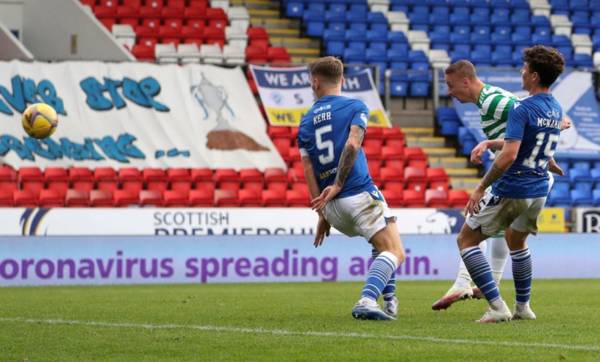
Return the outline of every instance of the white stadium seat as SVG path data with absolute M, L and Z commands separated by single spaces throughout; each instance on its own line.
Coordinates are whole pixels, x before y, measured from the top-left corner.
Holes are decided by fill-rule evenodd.
M 221 49 L 219 45 L 213 44 L 203 44 L 200 49 L 201 58 L 203 63 L 214 64 L 223 64 L 223 54 Z
M 177 54 L 182 64 L 200 63 L 201 57 L 200 50 L 196 44 L 192 43 L 193 44 L 180 44 L 177 48 Z
M 244 48 L 242 48 L 229 44 L 224 46 L 223 52 L 223 56 L 226 64 L 233 65 L 243 65 L 245 62 L 245 52 Z
M 171 43 L 166 44 L 156 44 L 155 49 L 155 56 L 158 62 L 164 64 L 172 64 L 178 62 L 178 58 L 176 50 L 175 45 Z

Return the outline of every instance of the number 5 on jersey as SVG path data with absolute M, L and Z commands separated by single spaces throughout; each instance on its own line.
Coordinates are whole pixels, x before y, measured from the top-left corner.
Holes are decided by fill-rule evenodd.
M 315 133 L 316 139 L 316 148 L 320 151 L 318 158 L 320 163 L 324 165 L 329 163 L 334 160 L 334 144 L 332 140 L 324 140 L 323 137 L 326 133 L 332 132 L 332 125 L 327 125 L 317 128 Z M 324 153 L 321 151 L 325 151 Z

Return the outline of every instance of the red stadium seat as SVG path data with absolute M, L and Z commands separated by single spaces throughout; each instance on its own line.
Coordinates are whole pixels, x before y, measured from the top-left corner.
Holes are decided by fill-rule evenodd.
M 0 207 L 11 207 L 14 205 L 14 201 L 13 196 L 15 190 L 16 192 L 16 187 L 14 190 L 4 189 L 0 189 Z
M 169 188 L 172 190 L 177 190 L 182 191 L 188 193 L 191 189 L 192 184 L 191 183 L 191 176 L 188 169 L 184 168 L 172 168 L 167 170 L 167 176 L 170 184 Z
M 119 169 L 118 174 L 118 179 L 121 185 L 121 189 L 129 191 L 137 195 L 143 187 L 143 178 L 141 172 L 136 168 L 130 168 L 128 167 Z M 116 193 L 115 198 L 116 200 Z
M 101 6 L 113 8 L 117 8 L 119 1 L 117 0 L 99 0 L 98 3 L 99 6 Z
M 209 168 L 193 168 L 190 173 L 191 175 L 191 181 L 195 183 L 197 182 L 208 181 L 213 181 L 213 171 Z
M 37 207 L 38 203 L 38 199 L 39 191 L 37 194 L 28 190 L 15 190 L 13 193 L 13 201 L 15 207 Z
M 136 190 L 116 190 L 114 193 L 114 205 L 117 207 L 124 207 L 132 205 L 136 205 L 140 203 L 139 194 L 139 190 L 135 191 Z
M 418 191 L 412 190 L 408 189 L 410 190 L 404 190 L 403 194 L 404 204 L 405 206 L 410 207 L 425 207 L 424 191 Z
M 80 0 L 81 4 L 92 8 L 96 5 L 96 1 L 94 0 Z
M 288 189 L 288 184 L 287 180 L 283 182 L 282 181 L 278 181 L 268 182 L 266 186 L 267 191 L 268 190 L 272 190 L 283 193 Z
M 449 205 L 450 207 L 463 208 L 465 207 L 469 199 L 469 195 L 466 191 L 462 190 L 449 190 L 448 195 L 448 199 Z
M 241 206 L 246 207 L 258 207 L 262 206 L 262 191 L 258 190 L 247 189 L 243 189 L 238 192 L 238 196 L 239 200 Z
M 33 193 L 37 198 L 40 192 L 44 187 L 44 180 L 43 175 L 41 171 L 38 167 L 21 167 L 18 172 L 18 182 L 22 190 L 27 190 Z
M 63 194 L 62 192 L 54 190 L 47 189 L 41 190 L 39 198 L 39 207 L 65 207 L 65 198 L 66 190 Z
M 187 207 L 189 203 L 189 194 L 181 191 L 175 190 L 168 190 L 163 193 L 164 203 L 164 207 Z
M 239 181 L 224 181 L 219 183 L 218 188 L 224 190 L 230 190 L 235 191 L 237 192 L 241 187 L 241 185 Z
M 44 177 L 46 184 L 46 188 L 53 190 L 64 196 L 66 192 L 69 187 L 69 176 L 66 169 L 58 167 L 47 167 L 44 171 Z
M 194 190 L 203 190 L 208 191 L 209 189 L 211 193 L 214 193 L 215 187 L 215 186 L 214 182 L 210 181 L 201 181 L 203 182 L 198 182 L 194 184 Z
M 291 138 L 290 127 L 282 126 L 269 126 L 268 129 L 268 134 L 271 139 L 282 137 L 283 138 Z M 249 76 L 251 76 L 251 73 L 245 73 Z
M 113 20 L 113 23 L 117 15 L 116 6 L 115 7 L 111 7 L 99 5 L 95 7 L 94 7 L 93 11 L 95 16 L 99 19 L 109 19 Z
M 142 0 L 122 0 L 122 2 L 123 6 L 127 6 L 135 8 L 139 10 L 139 9 L 142 5 Z
M 213 27 L 209 27 L 204 28 L 204 32 L 203 36 L 205 40 L 206 43 L 211 44 L 219 44 L 222 48 L 225 42 L 225 33 L 223 28 Z
M 1 166 L 3 167 L 0 167 L 0 182 L 16 182 L 17 180 L 17 173 L 13 168 L 5 166 Z
M 282 169 L 278 168 L 266 168 L 264 172 L 264 176 L 265 182 L 269 183 L 274 182 L 286 182 L 287 184 L 287 176 L 286 172 Z
M 99 19 L 102 24 L 107 30 L 112 31 L 112 27 L 116 24 L 116 18 L 101 18 L 103 19 Z
M 403 206 L 403 191 L 399 191 L 392 189 L 384 189 L 382 192 L 387 203 L 390 207 L 398 207 Z
M 199 4 L 196 6 L 191 6 L 184 9 L 184 18 L 189 19 L 205 19 L 207 16 L 207 8 L 206 4 Z
M 90 193 L 90 206 L 95 207 L 113 207 L 114 205 L 113 193 L 108 190 L 92 190 Z
M 267 52 L 269 62 L 275 63 L 278 64 L 288 64 L 291 62 L 291 58 L 285 47 L 270 47 Z
M 385 141 L 385 146 L 395 148 L 399 148 L 403 150 L 404 152 L 405 145 L 405 141 L 402 139 L 389 139 Z
M 132 18 L 138 18 L 139 16 L 139 7 L 129 6 L 120 6 L 117 8 L 117 12 L 116 14 L 117 18 L 121 19 Z M 121 23 L 122 25 L 122 20 Z
M 257 64 L 264 64 L 268 62 L 268 57 L 267 52 L 263 47 L 251 45 L 246 48 L 245 52 L 246 60 L 248 63 Z
M 163 205 L 163 195 L 162 191 L 156 190 L 141 190 L 139 193 L 139 201 L 141 206 L 154 206 L 159 207 Z
M 371 161 L 376 160 L 380 160 L 382 159 L 382 155 L 381 151 L 382 151 L 381 141 L 378 139 L 368 139 L 370 140 L 365 140 L 365 141 L 362 146 L 366 156 L 367 160 Z
M 263 173 L 258 170 L 259 169 L 253 168 L 248 168 L 244 169 L 241 169 L 239 173 L 241 181 L 245 183 L 248 182 L 262 182 L 263 180 Z
M 265 28 L 259 27 L 251 27 L 247 29 L 247 33 L 249 40 L 258 40 L 256 39 L 268 40 L 269 36 Z
M 167 25 L 162 25 L 164 26 L 160 26 L 158 33 L 159 37 L 164 40 L 170 38 L 177 38 L 181 36 L 181 29 Z
M 213 178 L 215 182 L 219 183 L 225 181 L 234 181 L 239 182 L 240 178 L 238 172 L 233 169 L 217 169 L 214 173 Z
M 140 17 L 145 18 L 157 18 L 161 16 L 161 13 L 163 8 L 163 4 L 162 0 L 148 0 L 146 1 L 145 2 L 145 6 L 141 7 L 140 10 Z
M 94 179 L 96 183 L 96 188 L 99 190 L 105 190 L 113 192 L 118 188 L 118 183 L 117 174 L 115 170 L 109 167 L 99 167 L 94 170 Z
M 389 168 L 385 167 L 381 169 L 381 179 L 383 183 L 385 189 L 385 185 L 389 182 L 403 182 L 404 178 L 403 170 L 400 168 Z
M 181 32 L 181 36 L 187 40 L 188 39 L 197 39 L 201 41 L 202 41 L 203 35 L 204 35 L 203 28 L 199 28 L 193 27 L 187 25 L 182 27 Z
M 304 170 L 298 170 L 293 168 L 289 168 L 291 169 L 288 169 L 287 178 L 289 183 L 300 182 L 305 182 L 305 175 L 303 171 Z
M 69 179 L 71 188 L 79 190 L 88 192 L 92 190 L 94 186 L 94 179 L 92 171 L 90 169 L 82 167 L 73 167 L 68 170 Z
M 247 190 L 251 190 L 258 191 L 262 192 L 262 191 L 264 187 L 264 183 L 262 182 L 255 182 L 251 181 L 249 182 L 245 182 L 243 185 L 243 189 Z
M 142 173 L 142 178 L 147 190 L 161 191 L 161 199 L 162 197 L 162 191 L 166 190 L 168 185 L 167 182 L 167 178 L 166 174 L 163 169 L 155 168 L 145 168 Z
M 145 45 L 134 45 L 133 49 L 132 50 L 132 54 L 139 60 L 154 60 L 155 56 L 154 49 L 154 47 L 150 47 Z
M 368 167 L 370 175 L 376 185 L 378 185 L 382 182 L 381 171 L 381 163 L 378 159 L 377 161 L 369 160 L 368 163 Z
M 280 137 L 282 138 L 275 138 L 273 139 L 273 143 L 275 147 L 283 159 L 287 162 L 289 159 L 289 154 L 291 146 L 291 143 L 289 138 L 285 137 Z
M 404 148 L 400 147 L 384 146 L 382 149 L 382 158 L 385 160 L 403 160 L 405 156 L 404 155 Z
M 228 17 L 223 8 L 206 8 L 206 18 L 210 27 L 214 27 L 219 28 L 224 30 L 227 25 L 228 21 Z
M 404 150 L 404 156 L 409 162 L 412 161 L 427 161 L 427 156 L 424 152 L 422 148 L 418 147 L 406 147 Z
M 238 196 L 236 191 L 232 190 L 222 190 L 218 189 L 220 190 L 215 190 L 214 198 L 214 202 L 215 206 L 224 207 L 232 207 L 239 206 L 239 201 Z
M 65 204 L 68 207 L 89 207 L 90 203 L 89 191 L 83 191 L 74 189 L 70 189 L 66 191 Z
M 394 168 L 404 170 L 404 160 L 402 159 L 389 159 L 384 161 L 384 166 L 387 168 Z
M 365 140 L 370 139 L 380 139 L 380 141 L 383 137 L 383 128 L 379 127 L 369 127 L 365 135 Z
M 269 189 L 262 192 L 262 201 L 264 206 L 269 207 L 281 207 L 285 206 L 286 200 L 286 193 L 281 190 Z
M 184 16 L 184 4 L 182 3 L 183 4 L 171 5 L 164 7 L 161 11 L 161 17 L 165 19 L 168 18 L 183 18 Z
M 447 191 L 430 189 L 425 191 L 425 199 L 427 207 L 438 208 L 444 208 L 448 207 L 448 196 Z
M 428 168 L 426 172 L 427 172 L 427 176 L 428 184 L 429 189 L 434 189 L 443 190 L 447 192 L 449 187 L 449 178 L 446 172 L 443 168 Z
M 300 152 L 298 147 L 294 146 L 291 146 L 289 152 L 288 157 L 288 161 L 291 165 L 292 164 L 301 160 L 301 157 Z
M 420 192 L 424 192 L 426 188 L 427 182 L 426 172 L 425 169 L 414 167 L 407 167 L 404 171 L 404 181 L 405 179 L 407 189 L 415 190 Z
M 310 204 L 310 198 L 307 193 L 303 192 L 299 190 L 293 190 L 287 190 L 285 195 L 286 201 L 286 205 L 290 207 L 308 207 Z
M 188 200 L 190 206 L 195 207 L 212 207 L 214 203 L 214 188 L 207 188 L 203 189 L 194 190 L 190 191 Z

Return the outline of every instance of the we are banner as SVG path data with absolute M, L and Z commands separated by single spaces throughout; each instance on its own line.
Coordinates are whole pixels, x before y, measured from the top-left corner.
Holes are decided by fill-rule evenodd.
M 229 69 L 208 65 L 162 65 L 139 63 L 68 62 L 58 63 L 29 63 L 13 61 L 0 63 L 0 162 L 18 167 L 34 165 L 39 167 L 56 166 L 115 167 L 166 167 L 257 168 L 278 167 L 285 168 L 285 164 L 266 133 L 266 125 L 241 69 Z M 51 104 L 59 114 L 59 126 L 51 138 L 39 140 L 28 137 L 21 127 L 21 115 L 27 106 L 39 102 Z
M 315 101 L 315 97 L 310 85 L 310 75 L 307 67 L 278 68 L 251 65 L 251 69 L 259 91 L 260 96 L 269 120 L 270 124 L 278 126 L 298 126 L 302 117 L 309 109 Z M 342 89 L 342 95 L 352 98 L 362 100 L 370 110 L 368 125 L 378 127 L 390 127 L 390 123 L 370 73 L 367 69 L 356 73 L 345 75 L 345 80 Z

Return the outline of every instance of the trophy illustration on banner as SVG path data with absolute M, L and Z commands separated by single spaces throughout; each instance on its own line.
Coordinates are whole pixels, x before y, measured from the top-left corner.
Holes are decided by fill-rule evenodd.
M 239 149 L 251 151 L 268 151 L 267 147 L 261 145 L 249 136 L 233 127 L 232 122 L 235 122 L 236 117 L 235 113 L 228 103 L 229 95 L 223 86 L 218 86 L 214 84 L 201 72 L 201 79 L 199 83 L 192 85 L 190 90 L 194 98 L 198 103 L 204 112 L 204 121 L 209 118 L 211 112 L 215 114 L 216 120 L 216 125 L 207 135 L 207 148 L 215 150 L 237 150 Z M 226 118 L 227 114 L 231 119 Z

